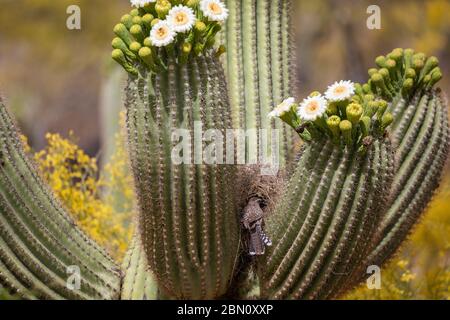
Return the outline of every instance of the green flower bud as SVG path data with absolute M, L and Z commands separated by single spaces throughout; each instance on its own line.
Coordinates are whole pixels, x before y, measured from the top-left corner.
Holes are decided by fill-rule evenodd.
M 370 77 L 374 74 L 378 72 L 378 69 L 374 68 L 372 68 L 368 70 L 368 73 Z
M 364 137 L 370 135 L 371 119 L 371 117 L 367 116 L 363 116 L 360 121 L 360 125 L 363 136 Z
M 420 59 L 414 58 L 413 56 L 412 64 L 412 68 L 414 68 L 416 72 L 418 72 L 423 69 L 424 65 L 424 61 Z
M 317 91 L 314 91 L 310 93 L 309 97 L 316 97 L 321 95 L 321 93 Z
M 157 23 L 161 21 L 160 19 L 156 18 L 154 19 L 153 19 L 151 23 L 151 27 L 152 27 L 157 24 Z
M 438 67 L 431 73 L 431 77 L 430 86 L 432 86 L 434 85 L 441 80 L 443 76 L 441 71 L 439 67 Z
M 132 44 L 131 42 L 130 49 L 132 52 L 137 54 L 141 48 L 143 46 L 138 42 L 133 42 Z
M 156 12 L 158 16 L 160 19 L 164 19 L 170 10 L 172 6 L 170 2 L 166 0 L 157 0 L 155 7 Z
M 142 47 L 139 51 L 138 55 L 144 62 L 148 67 L 153 68 L 154 66 L 154 61 L 151 49 L 147 47 Z
M 134 41 L 130 33 L 124 24 L 120 23 L 116 25 L 113 30 L 115 34 L 125 42 L 128 46 Z
M 336 103 L 330 102 L 327 107 L 327 108 L 326 112 L 328 116 L 338 115 L 338 107 Z
M 405 96 L 409 94 L 412 90 L 414 86 L 414 82 L 413 79 L 409 78 L 404 80 L 402 87 L 402 94 Z
M 199 33 L 200 34 L 201 34 L 206 31 L 206 27 L 207 28 L 205 23 L 201 21 L 197 20 L 194 26 L 195 31 Z
M 386 130 L 387 127 L 393 123 L 394 119 L 393 115 L 390 113 L 388 112 L 383 115 L 381 122 L 382 126 L 381 124 L 382 131 Z
M 439 64 L 439 61 L 436 57 L 432 56 L 433 57 L 429 57 L 426 62 L 422 71 L 422 75 L 424 75 L 424 76 L 429 73 L 434 71 L 433 69 L 437 68 Z
M 153 45 L 151 39 L 148 37 L 144 39 L 143 44 L 143 45 L 147 47 L 151 47 Z
M 154 18 L 153 15 L 148 13 L 149 14 L 145 14 L 142 18 L 142 21 L 145 25 L 150 27 L 152 22 Z
M 362 88 L 364 93 L 368 94 L 372 92 L 369 83 L 368 85 L 367 83 L 363 85 Z
M 416 73 L 414 69 L 410 68 L 408 68 L 405 73 L 406 78 L 413 79 L 415 79 L 417 74 Z
M 326 122 L 328 127 L 331 132 L 333 136 L 333 140 L 337 142 L 339 141 L 340 133 L 340 124 L 341 120 L 339 116 L 334 115 L 330 117 L 329 117 Z
M 386 101 L 382 100 L 381 99 L 378 103 L 377 116 L 378 120 L 381 120 L 386 110 L 387 110 L 388 104 Z
M 131 51 L 122 39 L 118 37 L 115 37 L 112 41 L 111 46 L 112 44 L 113 49 L 118 49 L 122 51 L 126 56 L 132 59 L 134 59 L 136 58 L 135 54 Z
M 367 108 L 365 114 L 371 118 L 375 115 L 378 110 L 378 101 L 371 101 L 367 104 Z
M 375 59 L 375 63 L 380 67 L 384 67 L 385 65 L 386 59 L 387 58 L 383 56 L 379 56 Z
M 133 25 L 142 25 L 143 22 L 141 17 L 140 16 L 136 16 L 132 18 L 132 21 Z
M 130 32 L 133 37 L 137 40 L 141 42 L 143 42 L 143 41 L 145 37 L 141 26 L 137 24 L 135 24 L 130 28 Z
M 346 109 L 346 114 L 349 121 L 355 126 L 359 121 L 363 113 L 363 108 L 360 104 L 354 103 L 352 103 L 348 105 Z
M 118 63 L 128 72 L 134 75 L 137 75 L 138 73 L 137 69 L 132 66 L 127 60 L 124 53 L 119 49 L 114 49 L 112 52 L 112 58 Z
M 365 94 L 363 92 L 363 90 L 362 85 L 358 83 L 355 83 L 355 90 L 356 94 L 361 95 Z
M 133 18 L 130 14 L 127 14 L 123 15 L 121 19 L 121 23 L 125 25 L 127 28 L 131 28 L 132 24 L 133 26 L 132 19 Z
M 403 57 L 403 53 L 404 53 L 402 48 L 396 48 L 389 54 L 389 58 L 395 60 L 397 63 L 401 61 Z
M 342 135 L 344 138 L 345 143 L 349 146 L 353 145 L 352 144 L 352 124 L 351 122 L 347 120 L 342 120 L 339 125 L 340 131 Z
M 387 83 L 388 82 L 390 81 L 390 75 L 389 70 L 385 68 L 381 68 L 379 71 L 379 73 Z
M 134 10 L 133 8 L 130 12 L 130 14 L 132 17 L 139 16 L 139 11 L 136 7 Z
M 391 59 L 387 59 L 389 60 L 386 60 L 385 65 L 388 70 L 392 70 L 396 68 L 397 64 L 395 60 Z
M 185 4 L 187 6 L 192 8 L 196 7 L 199 4 L 200 0 L 187 0 Z

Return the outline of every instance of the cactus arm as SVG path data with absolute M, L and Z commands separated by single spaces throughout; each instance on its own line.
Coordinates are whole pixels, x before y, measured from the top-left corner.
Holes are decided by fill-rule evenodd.
M 441 77 L 437 59 L 433 57 L 428 58 L 422 54 L 417 55 L 422 55 L 425 67 L 416 66 L 416 76 L 412 77 L 406 74 L 406 68 L 401 69 L 398 83 L 392 79 L 385 81 L 391 88 L 391 102 L 388 110 L 394 115 L 395 119 L 390 133 L 395 147 L 396 171 L 386 211 L 383 215 L 380 224 L 363 262 L 349 277 L 347 281 L 341 281 L 341 288 L 333 296 L 344 293 L 363 279 L 367 267 L 374 264 L 380 266 L 386 263 L 394 254 L 411 232 L 414 226 L 419 220 L 438 187 L 449 151 L 449 136 L 447 102 L 440 90 L 431 88 Z M 398 55 L 397 60 L 403 59 L 400 65 L 407 66 L 414 66 L 414 61 L 407 57 L 413 55 L 404 50 L 404 56 Z M 429 63 L 433 63 L 433 68 L 426 68 Z M 390 55 L 395 55 L 396 48 Z
M 144 251 L 140 242 L 139 235 L 136 235 L 133 239 L 123 263 L 122 269 L 124 272 L 124 276 L 122 280 L 121 297 L 122 300 L 154 300 L 158 299 L 158 289 L 155 277 L 148 268 L 147 259 Z
M 4 280 L 15 285 L 12 289 L 16 289 L 26 297 L 58 299 L 70 298 L 75 299 L 114 299 L 118 295 L 120 280 L 115 264 L 110 257 L 91 240 L 79 230 L 36 172 L 32 163 L 23 150 L 18 131 L 2 102 L 0 108 L 0 133 L 2 142 L 0 152 L 1 163 L 0 180 L 0 259 L 6 268 L 1 274 L 15 277 Z M 70 265 L 80 267 L 81 277 L 81 290 L 68 290 L 66 283 L 68 276 L 67 269 Z

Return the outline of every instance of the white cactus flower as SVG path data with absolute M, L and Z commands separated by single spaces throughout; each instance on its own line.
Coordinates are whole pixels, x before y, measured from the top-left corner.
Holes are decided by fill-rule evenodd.
M 162 47 L 166 46 L 174 41 L 176 33 L 172 28 L 167 21 L 163 20 L 165 21 L 160 21 L 156 24 L 153 27 L 150 33 L 150 39 L 153 45 L 157 47 Z
M 303 100 L 299 107 L 297 111 L 298 116 L 305 121 L 313 121 L 322 116 L 326 112 L 327 108 L 327 100 L 323 96 L 319 95 L 317 96 L 311 96 Z
M 287 112 L 289 112 L 293 104 L 295 104 L 295 99 L 292 97 L 288 97 L 290 98 L 285 99 L 282 103 L 275 107 L 268 115 L 269 118 L 273 118 L 280 117 Z
M 182 5 L 179 5 L 174 7 L 170 10 L 166 19 L 171 27 L 175 32 L 180 32 L 180 33 L 189 31 L 194 26 L 196 19 L 194 11 L 190 8 Z
M 338 101 L 342 101 L 350 99 L 354 94 L 355 92 L 355 87 L 353 82 L 349 81 L 345 81 L 341 80 L 341 81 L 335 83 L 329 86 L 325 94 L 326 98 L 330 101 L 336 102 Z
M 221 1 L 217 0 L 201 0 L 200 4 L 200 8 L 202 11 L 205 17 L 212 21 L 221 22 L 225 21 L 228 17 L 228 10 L 225 5 Z

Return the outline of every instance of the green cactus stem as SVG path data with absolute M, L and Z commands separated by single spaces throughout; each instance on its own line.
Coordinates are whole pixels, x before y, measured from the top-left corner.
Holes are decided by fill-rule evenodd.
M 230 14 L 222 37 L 229 53 L 224 59 L 224 63 L 230 90 L 230 98 L 232 109 L 233 126 L 237 128 L 250 129 L 266 129 L 268 136 L 272 138 L 272 129 L 279 129 L 279 137 L 273 136 L 278 140 L 280 164 L 284 166 L 294 158 L 294 153 L 292 140 L 295 134 L 289 127 L 279 120 L 272 120 L 267 118 L 272 106 L 280 104 L 285 97 L 296 95 L 296 81 L 295 58 L 295 50 L 291 26 L 291 21 L 294 7 L 292 0 L 226 0 Z M 247 139 L 247 159 L 261 151 L 262 147 L 258 139 Z M 267 151 L 269 155 L 278 151 L 269 146 Z
M 334 144 L 331 140 L 316 140 L 304 147 L 295 172 L 288 185 L 284 195 L 274 213 L 267 221 L 267 232 L 272 236 L 274 245 L 260 266 L 262 289 L 262 297 L 274 299 L 312 299 L 320 297 L 328 282 L 337 274 L 347 271 L 352 268 L 350 257 L 358 257 L 364 248 L 361 244 L 363 237 L 374 234 L 390 186 L 392 173 L 390 164 L 393 160 L 389 142 L 381 138 L 373 141 L 365 153 L 361 154 L 356 146 L 343 148 Z
M 396 68 L 391 68 L 390 72 L 393 76 L 385 86 L 391 88 L 388 94 L 392 97 L 388 110 L 394 117 L 391 134 L 396 153 L 396 171 L 387 211 L 384 215 L 373 241 L 371 251 L 362 264 L 348 279 L 347 285 L 340 283 L 341 288 L 340 293 L 350 289 L 365 277 L 367 267 L 371 265 L 381 266 L 389 260 L 407 237 L 422 215 L 438 187 L 449 151 L 448 102 L 439 89 L 431 89 L 441 77 L 438 60 L 434 57 L 428 57 L 422 53 L 416 53 L 411 49 L 396 49 L 385 57 L 376 58 L 379 66 L 386 66 L 386 60 L 390 59 L 396 61 Z M 384 94 L 381 89 L 375 86 L 372 91 Z M 372 69 L 373 75 L 378 69 Z
M 24 152 L 18 131 L 1 100 L 0 103 L 0 266 L 0 282 L 12 291 L 25 298 L 56 299 L 115 299 L 119 297 L 120 283 L 119 270 L 111 258 L 79 229 L 38 174 L 33 163 Z M 74 267 L 80 270 L 80 288 L 69 287 L 71 273 L 67 271 Z
M 232 278 L 239 250 L 239 228 L 236 202 L 234 198 L 235 163 L 225 164 L 225 141 L 215 140 L 215 149 L 210 160 L 204 158 L 211 147 L 205 134 L 197 138 L 198 126 L 206 133 L 210 129 L 216 130 L 223 138 L 227 137 L 226 130 L 232 127 L 225 76 L 217 54 L 224 49 L 216 49 L 213 41 L 221 26 L 196 3 L 192 2 L 184 10 L 193 10 L 199 18 L 187 32 L 179 32 L 173 41 L 160 46 L 152 35 L 156 27 L 156 38 L 167 34 L 161 21 L 145 30 L 144 34 L 150 33 L 150 38 L 142 38 L 139 33 L 127 28 L 125 24 L 115 28 L 115 33 L 132 50 L 132 44 L 137 42 L 141 44 L 137 57 L 117 60 L 129 73 L 126 95 L 127 123 L 129 151 L 139 206 L 139 226 L 142 243 L 150 268 L 155 275 L 162 291 L 167 297 L 183 299 L 207 299 L 218 298 L 226 294 Z M 150 12 L 162 19 L 167 13 L 167 20 L 174 13 L 166 8 L 173 2 L 165 1 L 165 6 Z M 173 157 L 174 152 L 183 158 L 180 164 Z M 174 139 L 175 129 L 185 134 Z M 213 7 L 214 11 L 224 13 L 224 7 Z M 113 54 L 119 49 L 126 58 L 125 49 L 115 48 Z M 183 141 L 186 147 L 177 150 Z M 146 13 L 141 10 L 136 16 L 141 16 Z
M 148 267 L 147 258 L 142 246 L 139 234 L 137 234 L 133 239 L 128 252 L 125 257 L 122 267 L 124 274 L 122 281 L 121 296 L 121 300 L 157 300 L 159 296 L 159 291 L 155 277 Z

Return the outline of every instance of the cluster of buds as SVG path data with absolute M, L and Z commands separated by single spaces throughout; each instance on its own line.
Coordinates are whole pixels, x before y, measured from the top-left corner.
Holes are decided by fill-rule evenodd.
M 360 90 L 361 86 L 348 81 L 339 81 L 329 86 L 324 95 L 318 92 L 313 92 L 299 104 L 292 98 L 288 98 L 268 115 L 279 118 L 296 130 L 302 139 L 306 141 L 316 140 L 325 138 L 330 139 L 337 145 L 359 148 L 364 151 L 374 138 L 384 135 L 387 128 L 394 120 L 392 115 L 387 110 L 388 104 L 385 100 L 377 99 L 371 94 L 365 94 Z
M 112 42 L 113 51 L 111 56 L 128 72 L 136 75 L 141 66 L 154 72 L 160 72 L 166 68 L 168 58 L 172 58 L 181 64 L 186 63 L 191 55 L 200 55 L 209 50 L 215 50 L 215 54 L 219 55 L 225 52 L 225 48 L 221 46 L 215 49 L 216 34 L 221 30 L 221 23 L 228 18 L 228 10 L 221 0 L 130 0 L 133 7 L 129 14 L 125 14 L 114 28 L 115 37 Z
M 397 48 L 385 56 L 380 56 L 376 58 L 375 62 L 378 67 L 369 69 L 369 80 L 367 84 L 362 85 L 361 91 L 378 95 L 389 101 L 393 100 L 399 92 L 406 98 L 413 94 L 418 90 L 427 90 L 433 87 L 442 77 L 442 73 L 439 67 L 439 62 L 437 58 L 433 56 L 428 57 L 422 52 L 415 53 L 413 49 L 405 49 Z

